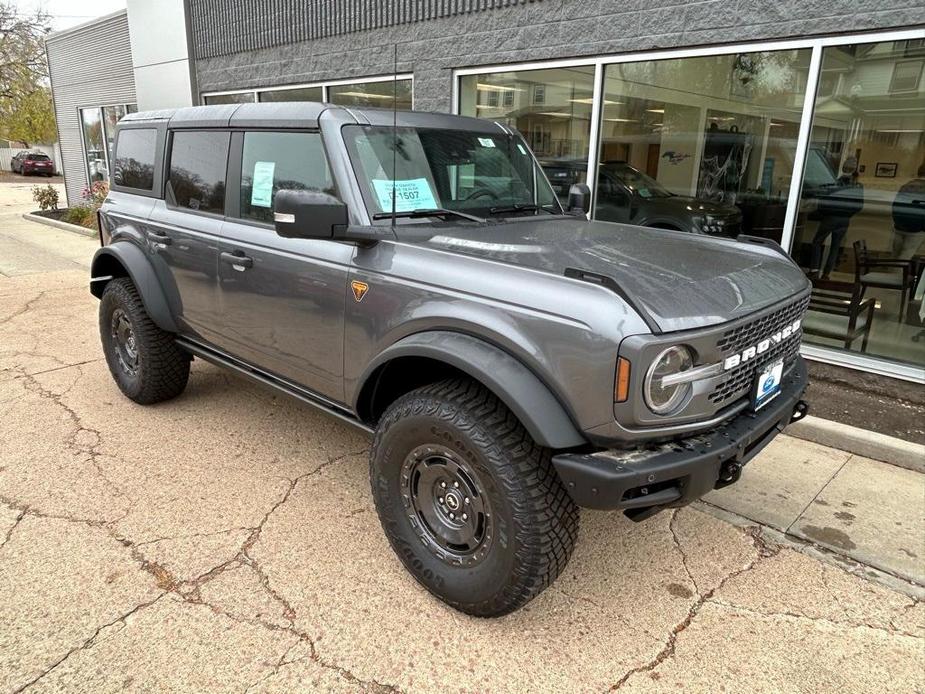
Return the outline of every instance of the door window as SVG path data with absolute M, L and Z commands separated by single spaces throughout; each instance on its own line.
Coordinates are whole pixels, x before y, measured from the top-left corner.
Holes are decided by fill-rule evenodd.
M 240 216 L 245 219 L 273 223 L 273 201 L 278 190 L 304 190 L 319 191 L 334 194 L 333 180 L 327 162 L 320 134 L 301 132 L 247 132 L 244 137 L 241 177 L 240 204 Z
M 170 157 L 169 177 L 167 183 L 168 201 L 173 205 L 192 210 L 217 214 L 224 214 L 225 180 L 230 134 L 226 132 L 191 131 L 187 132 L 174 132 Z

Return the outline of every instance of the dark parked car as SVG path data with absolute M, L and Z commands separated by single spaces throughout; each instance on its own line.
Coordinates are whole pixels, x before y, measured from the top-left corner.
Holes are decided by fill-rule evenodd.
M 111 191 L 100 211 L 101 247 L 92 260 L 90 290 L 98 299 L 102 347 L 112 376 L 125 396 L 145 405 L 182 394 L 194 357 L 210 361 L 316 407 L 372 435 L 369 471 L 373 497 L 386 537 L 410 573 L 433 594 L 469 614 L 492 617 L 518 609 L 547 587 L 565 568 L 577 539 L 580 507 L 620 510 L 637 522 L 737 481 L 745 464 L 805 409 L 806 368 L 798 352 L 810 283 L 777 244 L 745 237 L 734 240 L 587 220 L 589 189 L 575 185 L 564 210 L 521 135 L 497 122 L 455 116 L 299 103 L 249 103 L 130 114 L 117 126 Z
M 608 161 L 599 165 L 595 218 L 602 221 L 625 223 L 656 228 L 723 236 L 733 238 L 742 232 L 742 213 L 737 207 L 672 193 L 653 178 L 622 161 Z M 541 166 L 560 197 L 567 195 L 569 187 L 580 180 L 579 176 L 585 173 L 587 166 L 584 161 L 542 160 Z
M 12 172 L 24 175 L 37 174 L 42 174 L 50 177 L 54 175 L 54 163 L 46 154 L 38 152 L 20 152 L 12 158 L 10 166 Z

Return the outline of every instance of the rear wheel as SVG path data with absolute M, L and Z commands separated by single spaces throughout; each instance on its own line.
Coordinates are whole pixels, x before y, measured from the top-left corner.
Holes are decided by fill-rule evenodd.
M 551 466 L 550 451 L 537 445 L 507 407 L 479 383 L 461 379 L 438 382 L 412 392 L 395 401 L 381 417 L 371 454 L 370 474 L 377 510 L 388 540 L 407 569 L 430 592 L 462 612 L 485 617 L 507 614 L 526 604 L 555 580 L 570 558 L 578 532 L 579 513 Z
M 172 334 L 162 330 L 153 323 L 147 313 L 134 285 L 129 278 L 115 278 L 107 284 L 100 302 L 99 324 L 102 344 L 109 369 L 120 390 L 129 398 L 141 404 L 151 404 L 170 399 L 182 393 L 188 381 L 191 357 L 177 346 Z

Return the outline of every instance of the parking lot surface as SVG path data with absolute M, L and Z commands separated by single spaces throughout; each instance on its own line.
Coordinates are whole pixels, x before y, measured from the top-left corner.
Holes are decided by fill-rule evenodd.
M 757 528 L 739 527 L 692 507 L 633 524 L 618 513 L 583 513 L 580 542 L 564 576 L 524 610 L 499 620 L 481 620 L 461 615 L 434 599 L 404 571 L 381 533 L 368 486 L 366 437 L 334 419 L 196 360 L 187 392 L 174 401 L 144 408 L 120 396 L 102 359 L 96 325 L 97 302 L 87 293 L 88 265 L 95 241 L 24 221 L 28 188 L 0 184 L 0 691 L 380 692 L 831 691 L 921 691 L 925 685 L 925 606 L 915 598 L 786 546 L 769 543 Z M 808 456 L 802 442 L 781 437 L 764 456 Z

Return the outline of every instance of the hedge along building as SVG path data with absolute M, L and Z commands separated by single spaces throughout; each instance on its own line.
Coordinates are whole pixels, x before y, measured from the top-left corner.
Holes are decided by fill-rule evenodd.
M 409 108 L 455 112 L 502 121 L 518 128 L 532 146 L 557 190 L 564 196 L 572 182 L 587 181 L 593 190 L 592 217 L 697 232 L 760 235 L 778 240 L 817 284 L 812 308 L 805 323 L 808 356 L 884 374 L 925 382 L 925 338 L 921 297 L 925 230 L 918 197 L 925 183 L 925 89 L 925 9 L 918 0 L 730 2 L 515 0 L 346 0 L 339 2 L 284 0 L 170 0 L 167 6 L 147 0 L 128 0 L 132 45 L 164 37 L 163 22 L 151 21 L 152 13 L 183 19 L 175 42 L 187 45 L 188 76 L 183 83 L 187 104 L 311 100 L 389 107 Z M 140 108 L 180 105 L 150 89 L 137 83 Z M 167 74 L 149 84 L 173 83 Z

